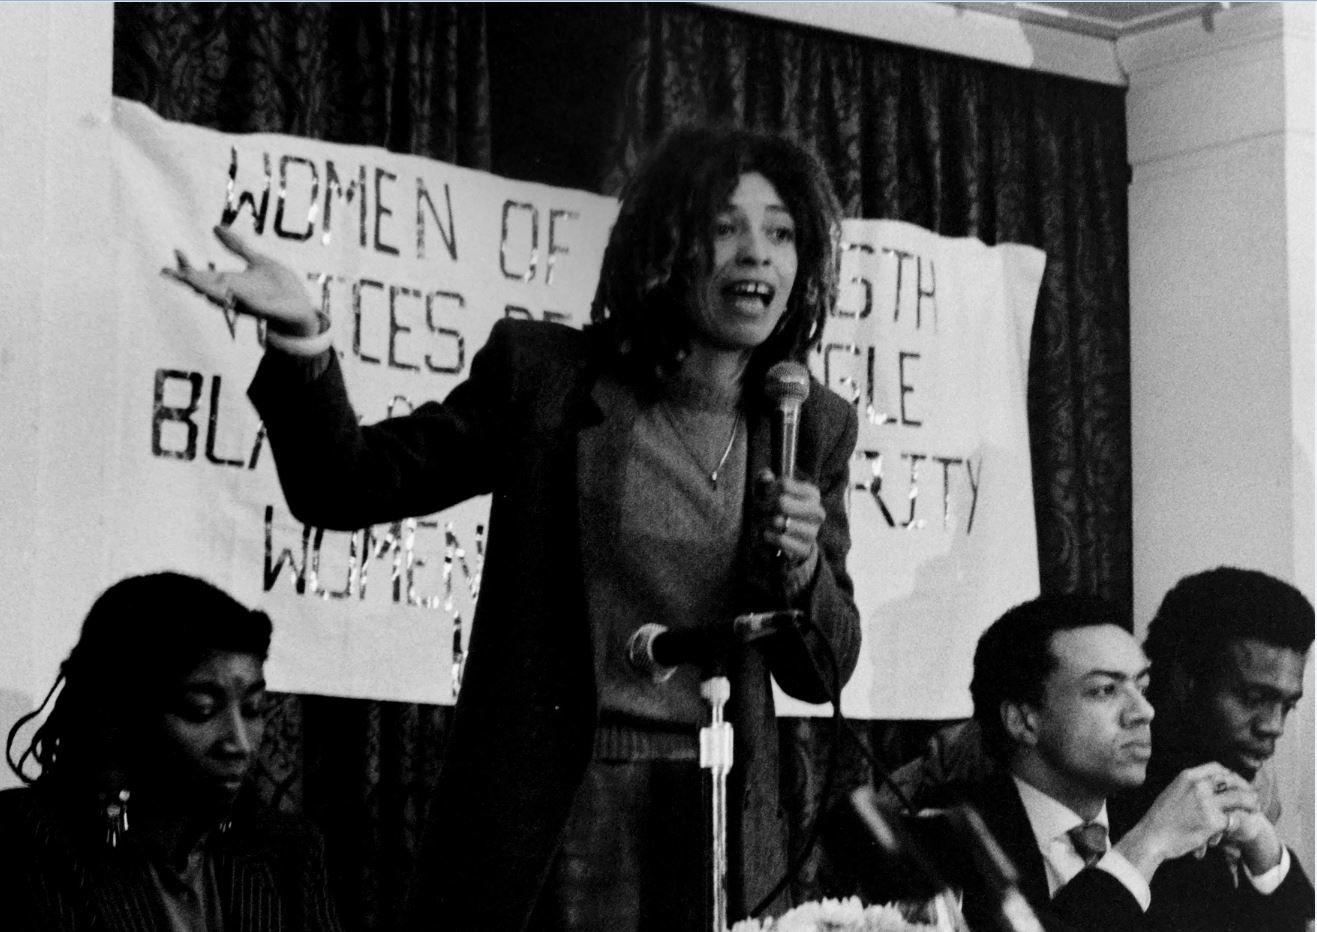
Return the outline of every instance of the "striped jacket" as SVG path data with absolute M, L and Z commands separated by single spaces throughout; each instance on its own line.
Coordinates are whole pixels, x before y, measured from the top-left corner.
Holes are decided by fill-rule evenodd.
M 121 848 L 110 852 L 96 837 L 98 826 L 83 823 L 83 813 L 71 814 L 50 794 L 34 787 L 0 791 L 0 902 L 6 928 L 17 932 L 103 930 L 110 932 L 172 932 L 162 900 L 141 851 L 128 838 Z M 223 932 L 336 932 L 341 928 L 330 896 L 321 839 L 314 829 L 302 819 L 269 810 L 259 810 L 234 821 L 233 830 L 215 838 L 210 847 Z

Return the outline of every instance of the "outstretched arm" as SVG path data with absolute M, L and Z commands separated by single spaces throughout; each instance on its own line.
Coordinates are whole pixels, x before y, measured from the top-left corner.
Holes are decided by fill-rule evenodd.
M 363 427 L 351 404 L 330 340 L 329 320 L 316 310 L 301 279 L 292 269 L 250 247 L 232 231 L 218 226 L 214 233 L 224 247 L 244 261 L 243 269 L 225 271 L 195 267 L 182 252 L 176 253 L 177 266 L 162 272 L 225 308 L 252 315 L 265 323 L 267 351 L 248 393 L 265 423 L 287 505 L 297 519 L 327 529 L 353 530 L 373 524 L 430 513 L 489 489 L 493 474 L 493 433 L 502 422 L 500 406 L 509 378 L 503 352 L 486 347 L 473 358 L 470 377 L 441 404 L 426 402 L 407 415 Z

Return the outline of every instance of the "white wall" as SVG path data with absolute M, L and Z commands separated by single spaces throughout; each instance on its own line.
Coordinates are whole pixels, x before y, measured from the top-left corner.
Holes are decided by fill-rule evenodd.
M 1181 575 L 1225 563 L 1260 569 L 1293 582 L 1313 597 L 1313 7 L 1306 4 L 1241 4 L 1202 22 L 1183 23 L 1119 41 L 1117 51 L 1129 72 L 1128 121 L 1133 182 L 1130 188 L 1131 339 L 1135 616 L 1145 626 L 1166 591 Z M 1280 745 L 1276 761 L 1287 809 L 1281 832 L 1296 844 L 1311 874 L 1313 851 L 1313 693 L 1311 663 L 1306 696 Z
M 6 733 L 15 718 L 39 702 L 69 644 L 46 639 L 29 624 L 3 620 L 59 617 L 66 631 L 84 615 L 94 595 L 108 583 L 110 543 L 104 539 L 101 501 L 109 455 L 86 440 L 103 432 L 87 429 L 101 416 L 115 362 L 113 227 L 108 150 L 112 52 L 112 6 L 107 3 L 70 4 L 0 3 L 0 160 L 5 176 L 0 195 L 0 397 L 0 539 L 5 545 L 0 560 L 7 583 L 0 623 L 0 734 Z M 7 767 L 0 766 L 0 787 L 14 782 Z

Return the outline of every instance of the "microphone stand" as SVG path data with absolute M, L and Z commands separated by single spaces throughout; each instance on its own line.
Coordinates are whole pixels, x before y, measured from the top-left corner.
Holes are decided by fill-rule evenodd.
M 665 682 L 680 664 L 695 664 L 701 668 L 701 696 L 709 707 L 709 723 L 698 731 L 700 769 L 709 771 L 709 838 L 707 868 L 709 875 L 707 904 L 714 932 L 727 931 L 728 815 L 727 776 L 733 764 L 733 729 L 723 713 L 731 692 L 730 681 L 723 671 L 727 656 L 734 648 L 772 635 L 798 623 L 803 613 L 798 610 L 754 612 L 736 616 L 729 625 L 720 625 L 692 637 L 692 632 L 672 632 L 663 625 L 651 623 L 640 626 L 627 642 L 627 658 L 636 671 L 649 676 L 655 684 Z
M 728 833 L 727 775 L 733 763 L 733 733 L 731 724 L 724 719 L 724 707 L 730 696 L 730 680 L 715 670 L 702 681 L 700 690 L 710 709 L 709 725 L 701 728 L 699 734 L 699 759 L 701 768 L 710 771 L 710 889 L 713 932 L 727 932 L 727 904 Z

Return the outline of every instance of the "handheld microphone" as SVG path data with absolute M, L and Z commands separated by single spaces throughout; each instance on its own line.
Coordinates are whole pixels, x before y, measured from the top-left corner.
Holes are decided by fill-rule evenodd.
M 795 626 L 803 617 L 803 612 L 798 610 L 742 614 L 710 626 L 674 630 L 663 624 L 647 623 L 636 630 L 627 642 L 627 657 L 633 668 L 659 682 L 666 681 L 680 664 L 691 664 L 706 668 L 722 658 L 735 645 L 747 644 Z
M 774 364 L 766 373 L 764 385 L 764 395 L 775 407 L 771 421 L 772 468 L 777 477 L 794 478 L 801 405 L 809 395 L 810 379 L 808 369 L 802 364 L 788 359 Z

